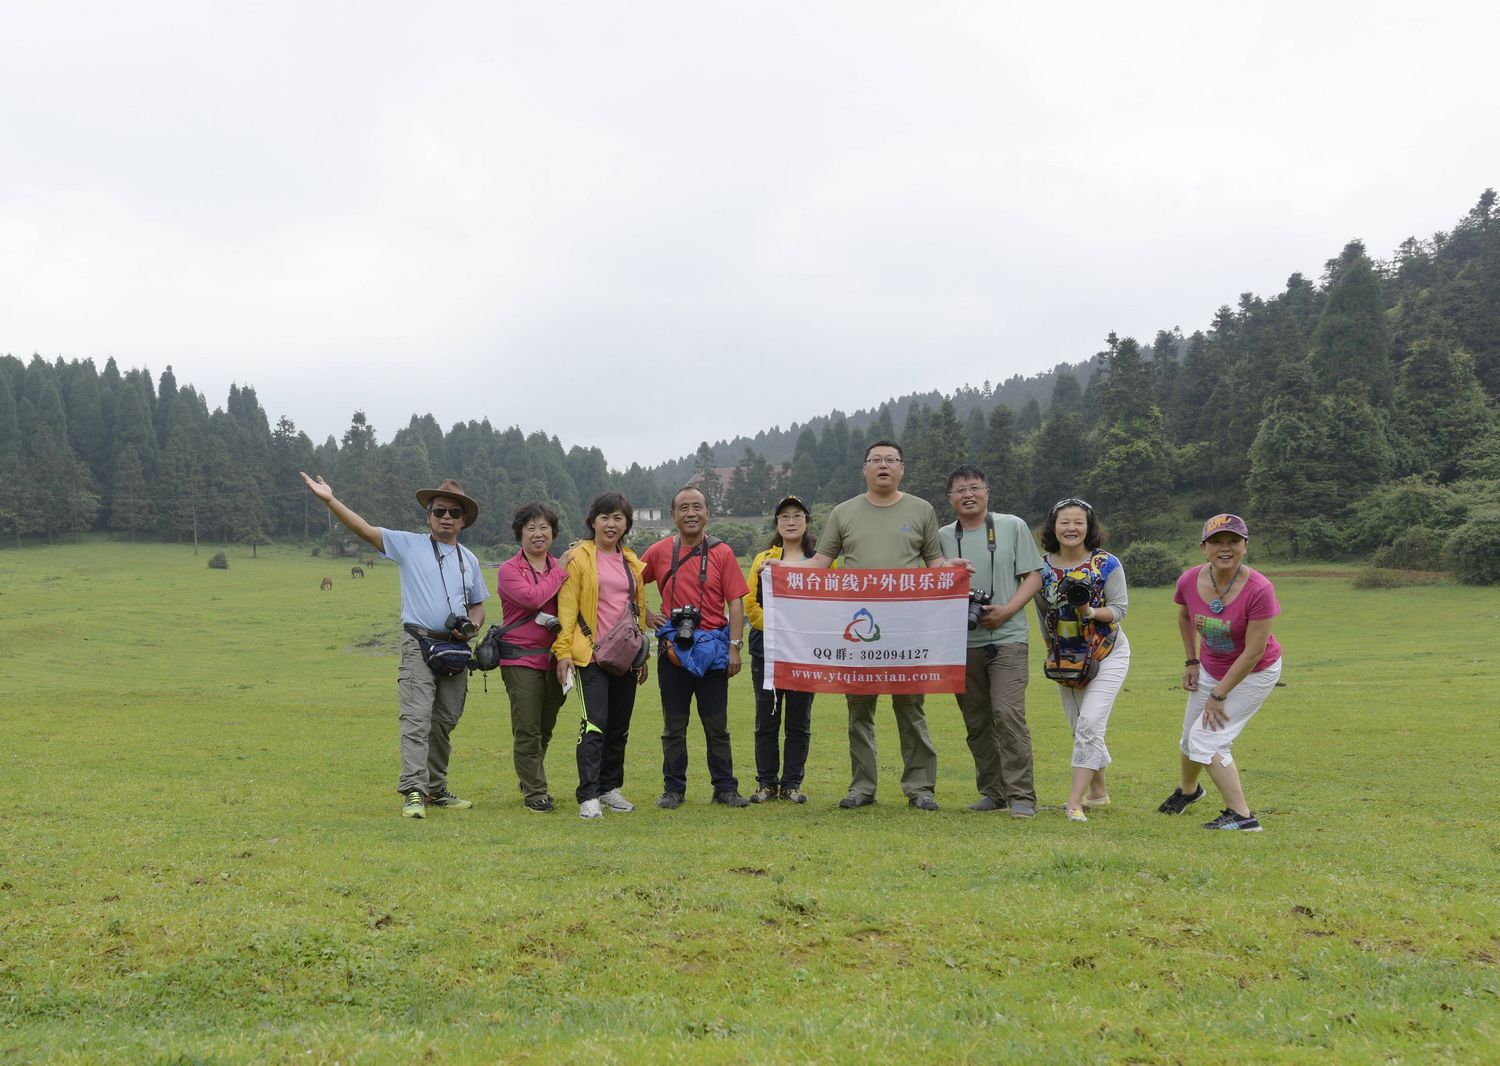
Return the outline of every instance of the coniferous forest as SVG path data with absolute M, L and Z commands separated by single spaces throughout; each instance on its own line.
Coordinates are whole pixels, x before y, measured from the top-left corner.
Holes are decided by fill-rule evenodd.
M 598 447 L 563 447 L 557 436 L 471 421 L 442 429 L 430 415 L 415 415 L 384 444 L 358 410 L 340 438 L 315 443 L 285 416 L 272 424 L 252 385 L 232 386 L 221 408 L 173 375 L 85 360 L 0 359 L 0 543 L 21 546 L 87 533 L 200 542 L 322 542 L 330 517 L 302 487 L 297 470 L 322 471 L 347 503 L 374 522 L 402 528 L 414 524 L 413 490 L 454 475 L 481 504 L 482 518 L 466 539 L 479 546 L 504 544 L 513 507 L 529 498 L 553 501 L 571 534 L 594 493 L 619 488 L 639 507 L 661 506 L 695 470 L 723 514 L 762 515 L 787 490 L 825 505 L 859 492 L 865 441 L 899 439 L 909 456 L 903 488 L 930 499 L 946 517 L 945 477 L 952 465 L 970 458 L 990 472 L 993 504 L 1036 522 L 1057 498 L 1083 494 L 1106 520 L 1116 546 L 1149 539 L 1184 544 L 1205 515 L 1226 509 L 1246 514 L 1261 550 L 1299 559 L 1372 558 L 1379 567 L 1454 570 L 1468 580 L 1500 581 L 1500 215 L 1491 189 L 1449 231 L 1405 241 L 1384 261 L 1354 240 L 1328 261 L 1317 280 L 1294 273 L 1274 296 L 1246 293 L 1191 333 L 1165 327 L 1147 342 L 1113 335 L 1093 358 L 1027 378 L 892 399 L 882 407 L 699 447 L 694 455 L 654 468 L 611 469 Z

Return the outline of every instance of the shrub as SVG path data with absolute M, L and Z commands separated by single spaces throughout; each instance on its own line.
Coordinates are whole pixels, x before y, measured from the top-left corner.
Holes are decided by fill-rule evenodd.
M 217 553 L 209 559 L 207 564 L 209 568 L 214 569 L 226 570 L 230 567 L 225 553 L 221 551 Z
M 1441 534 L 1431 529 L 1419 526 L 1410 528 L 1399 534 L 1392 543 L 1378 549 L 1373 555 L 1372 562 L 1375 568 L 1397 570 L 1439 570 L 1443 568 L 1443 539 Z
M 1487 584 L 1500 582 L 1500 509 L 1475 514 L 1449 537 L 1446 548 L 1449 562 L 1460 581 Z
M 1321 516 L 1314 516 L 1299 523 L 1296 530 L 1296 557 L 1331 560 L 1346 556 L 1350 552 L 1346 531 L 1341 525 Z
M 1387 589 L 1421 585 L 1430 585 L 1437 584 L 1443 575 L 1429 571 L 1419 571 L 1370 567 L 1360 571 L 1354 576 L 1353 586 L 1360 589 Z
M 1121 551 L 1119 557 L 1129 584 L 1138 587 L 1155 587 L 1173 585 L 1184 569 L 1176 553 L 1168 546 L 1159 542 L 1137 541 Z
M 309 553 L 314 557 L 320 556 L 322 552 L 322 545 L 318 544 L 319 545 L 313 545 Z

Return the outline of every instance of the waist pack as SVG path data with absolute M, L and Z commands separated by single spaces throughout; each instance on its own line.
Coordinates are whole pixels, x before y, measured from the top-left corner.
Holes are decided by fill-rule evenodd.
M 512 660 L 549 652 L 549 648 L 524 648 L 504 639 L 506 634 L 521 625 L 534 621 L 541 612 L 537 611 L 503 626 L 491 625 L 474 651 L 474 668 L 487 672 L 496 668 L 502 660 Z
M 469 668 L 472 658 L 471 649 L 467 643 L 455 641 L 435 639 L 427 635 L 430 631 L 409 625 L 403 628 L 417 640 L 423 661 L 434 674 L 440 676 L 454 676 L 462 673 Z

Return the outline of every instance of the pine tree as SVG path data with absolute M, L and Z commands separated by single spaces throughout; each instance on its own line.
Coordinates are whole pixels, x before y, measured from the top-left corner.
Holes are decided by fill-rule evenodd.
M 1331 281 L 1328 299 L 1315 329 L 1309 363 L 1319 390 L 1328 393 L 1347 381 L 1356 381 L 1365 386 L 1370 403 L 1388 407 L 1392 401 L 1393 379 L 1389 357 L 1390 339 L 1379 280 L 1361 242 L 1347 244 L 1341 257 L 1327 264 Z
M 127 445 L 116 464 L 111 481 L 108 525 L 111 530 L 128 533 L 132 542 L 138 533 L 150 527 L 154 519 L 154 509 L 138 453 L 133 445 Z

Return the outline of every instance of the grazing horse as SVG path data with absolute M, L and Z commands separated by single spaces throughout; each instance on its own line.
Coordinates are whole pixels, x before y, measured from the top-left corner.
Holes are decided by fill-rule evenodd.
M 333 587 L 333 582 L 330 576 L 322 579 L 320 587 L 320 591 L 331 590 Z
M 351 579 L 364 578 L 364 570 L 358 566 L 351 567 Z

